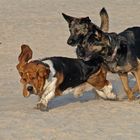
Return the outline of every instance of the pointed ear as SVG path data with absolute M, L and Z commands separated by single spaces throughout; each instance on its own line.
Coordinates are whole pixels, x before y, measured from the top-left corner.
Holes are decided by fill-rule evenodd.
M 63 13 L 62 14 L 65 20 L 69 23 L 71 23 L 74 19 L 74 17 L 72 17 Z
M 25 64 L 32 58 L 32 51 L 29 46 L 24 44 L 24 45 L 21 46 L 21 52 L 18 58 L 19 63 L 16 67 L 18 70 L 20 75 L 22 75 L 22 69 Z
M 91 21 L 89 17 L 83 17 L 85 18 L 81 18 L 81 22 L 79 23 L 90 23 Z

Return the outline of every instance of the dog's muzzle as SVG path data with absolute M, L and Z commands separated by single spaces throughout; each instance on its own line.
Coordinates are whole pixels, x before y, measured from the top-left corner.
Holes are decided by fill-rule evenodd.
M 78 58 L 81 59 L 83 59 L 85 61 L 89 61 L 92 57 L 93 56 L 91 52 L 86 52 L 86 51 L 82 46 L 78 46 L 76 49 L 76 53 Z
M 26 87 L 26 89 L 23 94 L 25 96 L 23 97 L 28 97 L 32 94 L 37 94 L 35 89 L 31 84 L 27 84 Z
M 77 41 L 76 40 L 69 38 L 67 42 L 67 44 L 74 47 L 75 45 L 76 47 Z
M 84 36 L 83 35 L 73 36 L 71 35 L 67 41 L 67 44 L 73 46 L 73 47 L 77 45 L 82 41 Z
M 27 87 L 27 91 L 31 93 L 33 92 L 33 85 L 32 87 L 31 85 Z

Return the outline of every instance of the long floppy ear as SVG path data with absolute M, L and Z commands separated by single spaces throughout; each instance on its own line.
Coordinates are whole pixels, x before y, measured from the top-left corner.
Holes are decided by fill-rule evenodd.
M 28 45 L 23 44 L 21 47 L 21 52 L 18 58 L 19 64 L 16 66 L 21 76 L 21 74 L 23 65 L 24 66 L 32 57 L 32 53 L 33 55 L 32 51 Z
M 69 23 L 71 23 L 74 19 L 74 17 L 72 17 L 63 13 L 62 14 L 65 20 Z
M 50 69 L 46 67 L 39 66 L 38 73 L 41 78 L 48 78 L 50 73 Z
M 28 59 L 29 61 L 32 57 L 32 53 L 33 55 L 32 51 L 28 45 L 23 44 L 21 47 L 21 52 L 18 58 L 18 59 L 20 63 L 23 62 L 28 62 Z
M 107 12 L 105 8 L 103 7 L 100 12 L 101 22 L 100 29 L 105 32 L 108 32 L 109 30 L 109 17 Z

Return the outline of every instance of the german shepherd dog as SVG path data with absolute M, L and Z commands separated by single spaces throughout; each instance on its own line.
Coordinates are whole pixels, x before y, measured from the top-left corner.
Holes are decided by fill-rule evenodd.
M 82 42 L 83 40 L 88 34 L 90 32 L 95 28 L 99 28 L 98 26 L 91 22 L 90 18 L 88 17 L 84 17 L 78 18 L 67 15 L 63 13 L 62 14 L 64 18 L 68 23 L 69 27 L 70 35 L 67 41 L 67 45 L 68 44 L 74 47 L 75 46 L 81 46 L 77 44 L 83 43 Z M 105 8 L 102 8 L 100 12 L 101 22 L 101 23 L 100 27 L 103 31 L 108 32 L 109 28 L 109 18 L 107 12 Z M 77 47 L 76 49 L 76 53 L 78 58 L 82 58 L 84 55 L 84 51 L 82 51 L 82 47 Z M 104 69 L 105 73 L 106 74 L 107 74 L 107 70 L 102 67 Z M 111 98 L 107 97 L 109 98 L 107 99 L 113 99 Z M 79 88 L 80 90 L 80 85 Z M 106 77 L 106 75 L 104 76 Z
M 70 35 L 67 41 L 68 44 L 72 46 L 76 46 L 76 45 L 80 44 L 85 36 L 95 28 L 93 27 L 99 27 L 97 26 L 93 23 L 91 21 L 89 17 L 86 17 L 78 18 L 67 15 L 63 13 L 62 14 L 64 18 L 68 23 L 69 27 Z M 109 18 L 107 13 L 105 9 L 106 8 L 102 8 L 100 12 L 101 21 L 101 25 L 100 27 L 103 31 L 108 32 L 109 26 Z
M 104 32 L 96 26 L 95 26 L 91 33 L 90 31 L 87 36 L 83 39 L 82 45 L 80 47 L 82 52 L 84 52 L 83 55 L 84 53 L 83 59 L 90 60 L 90 57 L 94 55 L 100 55 L 104 60 L 104 64 L 108 70 L 112 72 L 113 73 L 118 73 L 123 85 L 126 92 L 129 100 L 133 100 L 134 98 L 134 92 L 138 91 L 139 90 L 140 91 L 140 43 L 140 27 L 135 27 L 129 28 L 118 34 L 116 33 L 106 33 Z M 137 83 L 133 89 L 130 88 L 128 84 L 128 72 L 130 72 L 135 76 Z

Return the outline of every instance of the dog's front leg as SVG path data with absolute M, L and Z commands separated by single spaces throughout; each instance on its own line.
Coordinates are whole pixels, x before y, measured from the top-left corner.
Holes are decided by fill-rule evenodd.
M 57 78 L 55 77 L 53 78 L 52 78 L 51 82 L 48 83 L 44 93 L 41 98 L 39 102 L 37 104 L 37 109 L 40 109 L 42 111 L 47 111 L 48 109 L 48 103 L 55 95 L 56 88 Z

